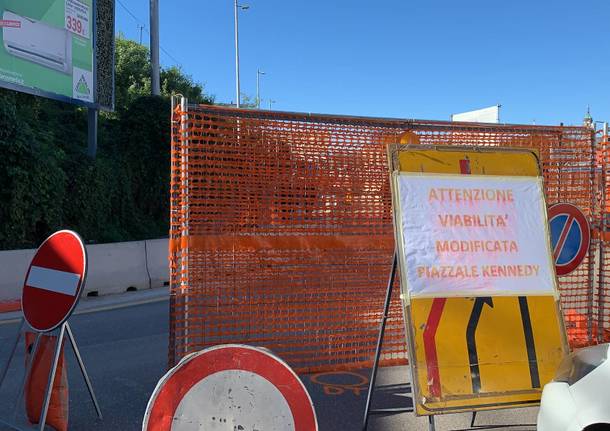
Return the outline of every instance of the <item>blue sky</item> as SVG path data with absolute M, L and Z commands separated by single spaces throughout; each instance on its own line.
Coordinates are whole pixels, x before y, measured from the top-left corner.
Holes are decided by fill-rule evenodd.
M 268 107 L 267 99 L 275 100 L 274 109 L 305 112 L 446 120 L 454 113 L 502 103 L 501 122 L 535 124 L 581 124 L 588 103 L 595 120 L 610 120 L 610 3 L 606 0 L 585 1 L 485 0 L 321 1 L 241 0 L 251 8 L 240 13 L 240 74 L 242 92 L 255 97 L 257 66 L 268 74 L 261 78 L 262 106 Z M 233 0 L 160 0 L 161 45 L 170 55 L 160 53 L 163 65 L 178 64 L 221 103 L 235 100 Z M 117 3 L 116 29 L 130 39 L 139 40 L 138 23 Z M 119 0 L 148 28 L 148 0 Z M 144 39 L 148 44 L 148 34 L 145 29 Z

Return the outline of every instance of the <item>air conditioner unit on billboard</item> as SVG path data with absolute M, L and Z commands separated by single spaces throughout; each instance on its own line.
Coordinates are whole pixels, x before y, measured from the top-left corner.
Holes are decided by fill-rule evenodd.
M 3 27 L 3 40 L 5 49 L 11 54 L 15 56 L 67 74 L 72 73 L 72 42 L 70 33 L 64 29 L 51 26 L 45 23 L 21 16 L 9 11 L 4 11 L 2 19 L 12 21 L 20 21 L 19 25 L 8 27 Z

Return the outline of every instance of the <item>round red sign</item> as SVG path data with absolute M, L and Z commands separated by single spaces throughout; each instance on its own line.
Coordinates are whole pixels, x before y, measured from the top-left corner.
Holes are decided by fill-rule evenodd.
M 81 238 L 77 233 L 69 230 L 62 230 L 51 235 L 39 247 L 31 262 L 26 275 L 22 293 L 22 308 L 24 317 L 31 327 L 40 332 L 50 331 L 58 327 L 70 316 L 78 301 L 85 281 L 87 266 L 87 259 L 86 250 Z
M 316 416 L 311 399 L 305 387 L 293 370 L 281 359 L 264 349 L 243 345 L 220 345 L 187 356 L 160 380 L 149 401 L 142 426 L 142 431 L 181 431 L 197 429 L 216 430 L 314 431 L 318 429 Z
M 548 214 L 554 263 L 556 268 L 556 272 L 558 276 L 563 276 L 571 273 L 582 263 L 589 249 L 590 241 L 590 226 L 586 216 L 579 208 L 571 204 L 563 203 L 552 205 L 548 210 Z

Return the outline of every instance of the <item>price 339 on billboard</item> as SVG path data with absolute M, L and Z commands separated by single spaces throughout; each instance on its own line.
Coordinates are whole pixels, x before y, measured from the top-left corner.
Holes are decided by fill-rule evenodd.
M 89 38 L 89 7 L 75 0 L 66 0 L 65 7 L 65 29 L 84 38 Z

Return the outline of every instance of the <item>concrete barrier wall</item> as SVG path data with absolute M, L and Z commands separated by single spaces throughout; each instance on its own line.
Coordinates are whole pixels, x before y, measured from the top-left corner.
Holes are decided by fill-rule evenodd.
M 91 294 L 104 295 L 124 292 L 131 287 L 139 290 L 162 287 L 169 281 L 168 257 L 168 239 L 157 239 L 153 240 L 87 245 L 88 261 L 89 265 L 84 295 Z M 0 302 L 9 302 L 20 298 L 26 272 L 35 249 L 22 250 L 0 251 Z
M 27 250 L 22 250 L 0 251 L 0 302 L 6 302 L 13 301 L 20 298 L 25 276 L 31 260 L 36 250 L 25 249 Z
M 146 241 L 146 246 L 148 269 L 151 283 L 153 288 L 166 285 L 169 281 L 168 245 L 168 239 L 156 239 Z

